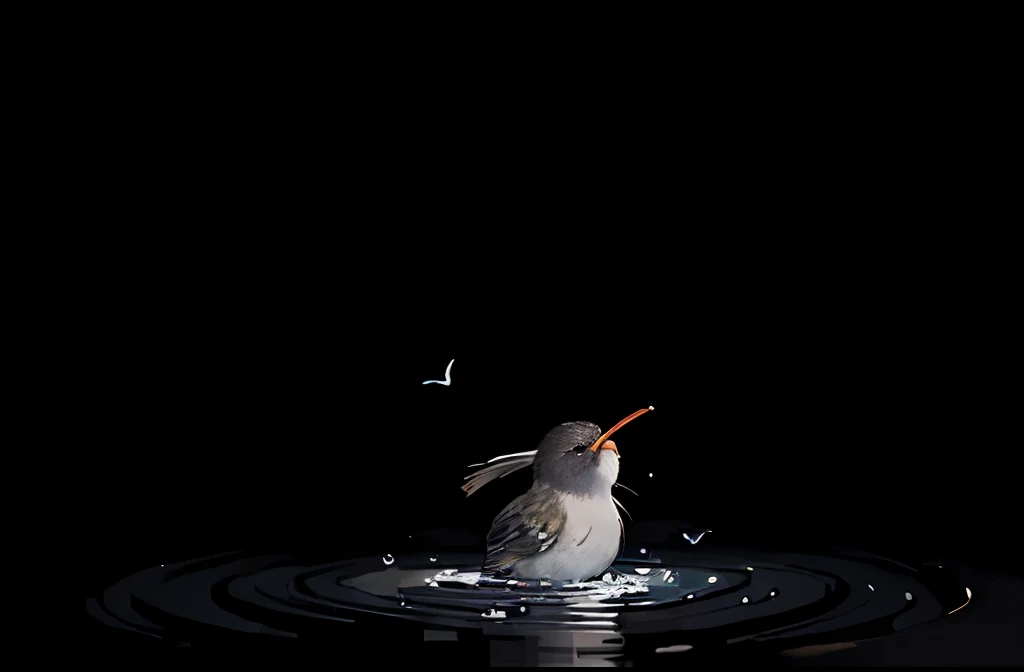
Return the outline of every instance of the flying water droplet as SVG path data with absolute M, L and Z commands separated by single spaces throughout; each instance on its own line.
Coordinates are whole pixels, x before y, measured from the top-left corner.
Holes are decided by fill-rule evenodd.
M 649 473 L 649 477 L 652 478 L 653 478 L 653 473 Z
M 637 567 L 639 568 L 635 568 L 635 572 L 640 575 L 645 576 L 649 574 L 651 570 L 651 568 L 647 567 Z
M 775 592 L 774 590 L 770 592 L 770 597 L 775 597 L 776 595 L 776 590 Z
M 695 596 L 691 593 L 686 596 L 688 600 L 689 599 L 693 599 L 694 597 Z
M 873 592 L 875 590 L 871 584 L 868 584 L 869 589 Z
M 748 571 L 754 571 L 754 568 L 750 566 L 747 566 L 746 569 Z
M 748 596 L 744 596 L 741 601 L 743 604 L 747 604 L 749 601 L 749 600 Z
M 717 582 L 718 578 L 715 576 L 712 576 L 708 577 L 708 582 L 709 584 L 713 584 Z
M 385 565 L 389 565 L 393 564 L 395 560 L 393 556 L 391 554 L 387 554 L 382 558 Z
M 910 592 L 906 592 L 905 595 L 906 600 L 909 601 L 913 600 L 913 596 Z
M 640 551 L 640 552 L 642 555 L 646 555 L 647 551 L 645 548 L 641 548 Z
M 521 606 L 520 608 L 520 612 L 523 613 L 527 613 L 527 607 L 525 606 Z
M 437 556 L 432 556 L 429 558 L 430 562 L 436 562 L 437 560 Z

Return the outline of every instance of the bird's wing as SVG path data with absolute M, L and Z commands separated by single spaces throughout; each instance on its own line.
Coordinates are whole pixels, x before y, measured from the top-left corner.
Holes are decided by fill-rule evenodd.
M 566 521 L 566 510 L 561 502 L 544 489 L 534 488 L 512 501 L 494 520 L 487 536 L 487 551 L 483 567 L 483 572 L 496 572 L 510 568 L 523 559 L 547 549 L 557 541 Z

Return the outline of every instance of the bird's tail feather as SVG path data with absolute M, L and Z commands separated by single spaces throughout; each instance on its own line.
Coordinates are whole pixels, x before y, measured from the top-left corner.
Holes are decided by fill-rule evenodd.
M 485 467 L 465 477 L 466 482 L 461 489 L 469 496 L 491 481 L 505 476 L 533 464 L 534 457 L 533 453 L 528 455 L 516 456 L 498 462 L 490 463 Z

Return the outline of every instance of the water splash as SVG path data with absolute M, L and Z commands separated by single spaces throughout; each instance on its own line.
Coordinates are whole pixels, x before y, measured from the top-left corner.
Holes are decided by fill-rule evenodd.
M 583 598 L 589 600 L 602 600 L 636 594 L 645 594 L 649 590 L 645 579 L 635 575 L 607 572 L 598 580 L 579 582 L 570 582 L 543 580 L 522 580 L 514 578 L 506 579 L 475 571 L 461 572 L 455 569 L 447 569 L 423 579 L 424 583 L 432 588 L 462 588 L 466 587 L 502 589 L 504 592 L 521 594 L 521 599 L 538 599 Z
M 390 554 L 385 554 L 382 559 L 385 565 L 392 565 L 395 561 L 394 557 Z

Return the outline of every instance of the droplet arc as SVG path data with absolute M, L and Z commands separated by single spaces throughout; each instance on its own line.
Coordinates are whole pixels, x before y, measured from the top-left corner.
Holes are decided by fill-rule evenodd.
M 385 554 L 382 559 L 385 565 L 390 565 L 394 563 L 395 562 L 395 558 L 390 554 Z

